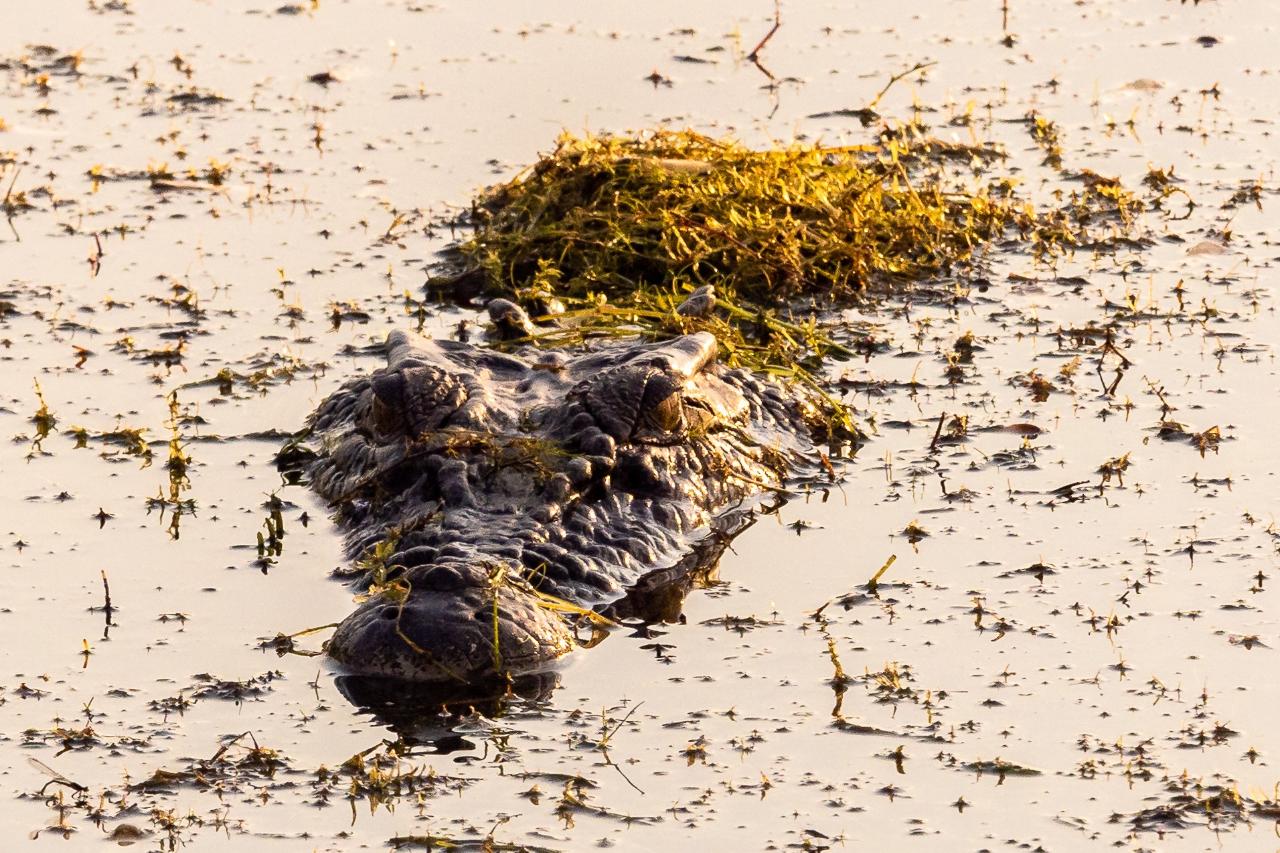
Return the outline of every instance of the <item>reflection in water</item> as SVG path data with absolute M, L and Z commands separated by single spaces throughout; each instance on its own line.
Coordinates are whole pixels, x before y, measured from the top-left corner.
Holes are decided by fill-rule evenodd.
M 479 715 L 492 719 L 504 717 L 515 703 L 530 704 L 547 700 L 560 683 L 560 675 L 553 670 L 516 676 L 508 683 L 498 682 L 463 684 L 452 682 L 426 684 L 381 677 L 342 675 L 335 677 L 335 685 L 345 698 L 391 729 L 405 741 L 412 744 L 434 745 L 435 751 L 444 752 L 475 748 L 455 733 L 453 728 L 463 715 Z
M 684 600 L 692 590 L 709 588 L 716 583 L 720 559 L 735 538 L 755 523 L 759 511 L 738 510 L 717 519 L 707 536 L 692 547 L 688 554 L 675 566 L 651 573 L 643 578 L 621 599 L 602 608 L 602 614 L 617 622 L 636 620 L 646 625 L 679 623 L 683 621 Z

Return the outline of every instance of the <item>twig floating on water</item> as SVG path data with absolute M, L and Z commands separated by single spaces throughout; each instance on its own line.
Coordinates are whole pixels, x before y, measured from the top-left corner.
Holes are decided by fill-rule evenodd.
M 932 61 L 930 62 L 921 62 L 917 63 L 911 68 L 892 76 L 882 89 L 878 93 L 867 105 L 865 109 L 871 110 L 875 108 L 883 97 L 890 89 L 894 85 L 902 79 L 918 71 L 922 71 L 938 63 Z
M 775 16 L 773 26 L 746 57 L 750 61 L 758 65 L 759 53 L 772 38 L 780 28 L 781 24 L 780 11 L 780 0 L 775 0 Z

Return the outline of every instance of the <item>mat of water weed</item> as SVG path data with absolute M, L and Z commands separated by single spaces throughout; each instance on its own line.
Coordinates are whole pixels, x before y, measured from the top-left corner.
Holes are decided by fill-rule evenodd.
M 939 159 L 906 158 L 910 144 L 893 138 L 879 145 L 842 146 L 794 145 L 758 151 L 727 139 L 715 139 L 689 131 L 660 131 L 642 136 L 561 136 L 554 150 L 519 177 L 482 195 L 475 206 L 476 235 L 462 247 L 463 255 L 486 272 L 491 283 L 534 296 L 547 287 L 570 296 L 601 294 L 618 299 L 649 287 L 673 292 L 711 283 L 724 298 L 774 306 L 803 295 L 836 300 L 859 295 L 873 287 L 947 274 L 1011 225 L 1027 223 L 1027 210 L 1009 194 L 978 183 L 967 190 L 947 186 L 935 168 Z
M 1089 222 L 1130 224 L 1134 203 L 1117 183 L 1106 183 L 1107 193 L 1084 192 L 1063 210 L 1042 216 L 1014 192 L 1013 182 L 988 170 L 1003 155 L 996 147 L 939 141 L 909 125 L 886 131 L 872 144 L 834 147 L 803 143 L 762 149 L 689 131 L 662 130 L 640 135 L 561 136 L 554 149 L 510 181 L 488 190 L 475 199 L 470 218 L 475 233 L 458 247 L 463 271 L 436 284 L 463 292 L 513 295 L 536 314 L 567 306 L 560 326 L 533 337 L 560 346 L 591 335 L 646 333 L 657 337 L 705 327 L 717 335 L 729 361 L 764 370 L 801 363 L 813 369 L 827 353 L 849 354 L 815 318 L 817 309 L 878 293 L 930 284 L 940 293 L 967 281 L 993 239 L 1018 235 L 1042 255 L 1093 243 Z M 688 294 L 700 287 L 713 287 L 719 311 L 675 311 Z

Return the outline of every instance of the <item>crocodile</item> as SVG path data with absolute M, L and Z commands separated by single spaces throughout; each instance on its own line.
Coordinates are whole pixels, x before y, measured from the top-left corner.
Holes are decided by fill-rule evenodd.
M 324 650 L 348 674 L 417 681 L 477 684 L 543 670 L 579 645 L 576 629 L 603 613 L 627 615 L 627 596 L 662 589 L 712 565 L 766 496 L 834 476 L 830 459 L 856 438 L 830 397 L 811 383 L 782 380 L 721 363 L 715 337 L 705 330 L 664 340 L 610 339 L 571 351 L 519 349 L 510 352 L 460 341 L 418 338 L 393 330 L 386 340 L 386 366 L 348 381 L 317 406 L 299 440 L 280 455 L 281 465 L 329 501 L 347 537 L 353 575 L 365 588 L 355 609 L 336 628 Z M 520 333 L 524 320 L 507 303 L 489 305 L 495 337 Z

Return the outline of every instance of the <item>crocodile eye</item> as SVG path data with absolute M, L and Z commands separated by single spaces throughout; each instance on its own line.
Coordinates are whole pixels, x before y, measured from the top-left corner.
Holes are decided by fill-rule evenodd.
M 404 431 L 404 420 L 400 412 L 393 406 L 383 401 L 380 397 L 374 396 L 371 407 L 370 414 L 371 424 L 377 435 L 391 435 Z
M 467 391 L 457 377 L 434 366 L 406 368 L 377 375 L 372 382 L 372 398 L 369 417 L 371 425 L 381 437 L 390 438 L 406 435 L 415 436 L 427 431 L 440 428 L 468 399 Z
M 642 410 L 640 414 L 643 424 L 657 430 L 671 433 L 681 431 L 685 424 L 683 405 L 679 392 L 673 391 L 668 393 L 657 402 Z M 649 383 L 651 388 L 656 383 Z M 647 392 L 646 397 L 650 396 Z
M 661 445 L 676 443 L 682 438 L 687 428 L 683 397 L 685 382 L 683 377 L 652 366 L 626 365 L 595 376 L 585 384 L 580 392 L 593 419 L 600 429 L 620 444 L 632 443 Z
M 404 387 L 402 378 L 397 372 L 376 377 L 372 384 L 372 398 L 369 413 L 369 424 L 377 436 L 389 436 L 403 433 L 405 426 L 403 395 Z
M 664 444 L 679 440 L 687 430 L 687 421 L 682 392 L 684 383 L 667 373 L 655 373 L 648 377 L 637 411 L 632 440 L 639 443 Z

